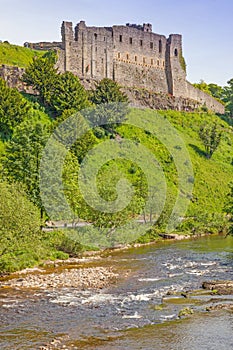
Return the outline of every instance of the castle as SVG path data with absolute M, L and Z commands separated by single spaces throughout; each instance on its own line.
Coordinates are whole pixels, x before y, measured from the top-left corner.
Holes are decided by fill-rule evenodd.
M 139 88 L 146 89 L 161 94 L 167 94 L 177 98 L 183 98 L 197 101 L 200 105 L 204 105 L 215 112 L 224 113 L 224 106 L 207 94 L 193 87 L 193 85 L 186 80 L 186 67 L 182 52 L 182 36 L 177 34 L 171 34 L 168 39 L 163 35 L 153 33 L 151 24 L 138 25 L 129 23 L 124 26 L 115 25 L 111 27 L 88 27 L 84 21 L 80 21 L 73 30 L 72 22 L 63 22 L 61 29 L 62 42 L 57 42 L 49 43 L 43 42 L 35 44 L 25 43 L 25 45 L 39 50 L 55 49 L 59 50 L 59 57 L 57 65 L 60 72 L 69 71 L 79 76 L 81 80 L 87 82 L 98 81 L 104 78 L 109 78 L 116 81 L 125 88 Z

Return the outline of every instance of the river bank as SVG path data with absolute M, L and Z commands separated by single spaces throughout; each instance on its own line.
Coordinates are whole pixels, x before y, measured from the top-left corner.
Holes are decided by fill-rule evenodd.
M 222 287 L 222 281 L 233 281 L 232 259 L 233 255 L 233 237 L 212 236 L 194 240 L 172 241 L 168 240 L 151 245 L 105 253 L 100 257 L 96 256 L 70 260 L 68 265 L 40 267 L 35 272 L 25 271 L 21 276 L 15 275 L 10 278 L 16 286 L 6 285 L 0 289 L 1 322 L 0 333 L 0 346 L 2 350 L 41 349 L 66 349 L 133 350 L 151 350 L 180 349 L 182 343 L 182 348 L 195 350 L 210 348 L 210 338 L 214 350 L 222 348 L 231 350 L 230 336 L 228 330 L 233 317 L 232 313 L 233 295 L 217 295 L 217 282 Z M 80 270 L 79 278 L 85 278 L 84 270 L 91 274 L 93 279 L 97 276 L 104 276 L 108 273 L 109 277 L 103 287 L 82 285 L 64 286 L 61 276 L 69 282 L 73 279 L 68 272 L 73 272 L 78 279 L 77 270 Z M 34 288 L 30 288 L 31 281 L 28 276 L 35 275 Z M 53 276 L 54 285 L 49 285 L 49 276 Z M 200 288 L 204 283 L 210 290 Z M 4 283 L 10 283 L 9 277 Z M 40 276 L 48 280 L 44 282 Z M 57 285 L 57 278 L 61 285 Z M 29 282 L 29 287 L 24 285 Z M 43 284 L 39 287 L 38 282 Z

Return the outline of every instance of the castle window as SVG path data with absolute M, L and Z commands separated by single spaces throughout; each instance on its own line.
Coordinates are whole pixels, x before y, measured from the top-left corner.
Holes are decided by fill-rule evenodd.
M 163 41 L 159 40 L 159 53 L 162 53 L 162 42 Z
M 122 58 L 121 57 L 121 53 L 118 53 L 118 59 Z
M 97 46 L 95 49 L 96 53 L 98 50 Z
M 153 46 L 153 42 L 150 42 L 150 48 L 153 49 L 154 45 Z
M 104 41 L 106 41 L 106 37 L 104 37 Z
M 144 56 L 143 60 L 143 64 L 146 64 L 146 58 Z
M 151 65 L 154 65 L 154 59 L 151 59 Z
M 157 65 L 159 66 L 160 65 L 160 61 L 158 59 L 157 61 Z
M 174 54 L 177 58 L 178 55 L 178 51 L 179 50 L 175 49 Z
M 139 61 L 138 60 L 137 56 L 135 56 L 135 62 Z
M 133 42 L 133 40 L 131 36 L 129 39 L 130 44 L 134 43 Z
M 165 61 L 163 61 L 163 67 L 165 67 Z
M 94 37 L 96 41 L 97 39 L 97 34 L 95 32 Z
M 140 46 L 143 46 L 143 40 L 140 40 Z
M 119 37 L 119 41 L 122 42 L 123 40 L 121 39 L 123 39 L 121 34 Z
M 126 57 L 127 60 L 131 59 L 130 58 L 129 54 L 127 54 Z

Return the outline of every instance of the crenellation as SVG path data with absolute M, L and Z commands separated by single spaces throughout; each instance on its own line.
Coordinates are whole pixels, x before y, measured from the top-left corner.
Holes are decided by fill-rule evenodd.
M 85 21 L 80 21 L 73 30 L 73 23 L 64 21 L 61 28 L 62 42 L 57 44 L 57 49 L 60 50 L 59 59 L 57 66 L 60 72 L 70 71 L 80 77 L 81 81 L 98 81 L 104 78 L 109 78 L 114 80 L 123 86 L 128 88 L 135 87 L 148 89 L 157 93 L 168 94 L 175 97 L 190 98 L 195 99 L 202 104 L 206 103 L 208 108 L 224 113 L 224 107 L 212 97 L 207 97 L 199 92 L 187 82 L 183 56 L 182 55 L 182 36 L 179 34 L 171 34 L 167 39 L 164 35 L 153 33 L 151 23 L 145 23 L 141 25 L 127 23 L 125 26 L 121 25 L 114 25 L 111 27 L 90 27 L 86 25 Z M 38 44 L 37 49 L 43 49 Z M 49 44 L 42 47 L 49 48 Z M 52 50 L 55 45 L 51 45 Z

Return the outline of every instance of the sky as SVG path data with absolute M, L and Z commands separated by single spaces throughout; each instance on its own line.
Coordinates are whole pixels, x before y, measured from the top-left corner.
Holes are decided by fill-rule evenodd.
M 233 27 L 232 23 L 233 11 L 233 0 L 124 0 L 27 0 L 0 0 L 0 40 L 7 40 L 11 43 L 21 45 L 25 42 L 52 41 L 61 41 L 60 27 L 63 20 L 72 21 L 75 25 L 81 20 L 85 20 L 88 26 L 110 26 L 119 24 L 134 23 L 140 24 L 147 23 L 153 23 L 153 32 L 168 36 L 172 33 L 183 35 L 183 52 L 187 65 L 187 79 L 193 83 L 202 80 L 224 86 L 233 76 Z

